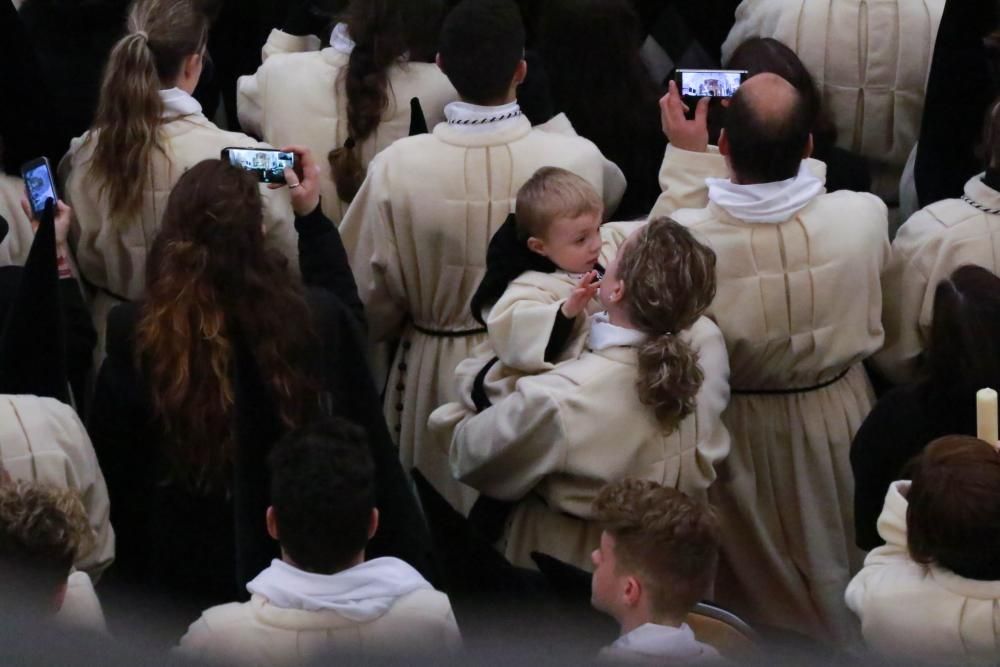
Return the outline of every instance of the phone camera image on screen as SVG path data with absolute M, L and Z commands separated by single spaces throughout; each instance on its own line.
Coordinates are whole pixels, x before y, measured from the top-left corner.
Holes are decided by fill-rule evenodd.
M 29 171 L 25 176 L 27 188 L 30 197 L 32 210 L 37 213 L 44 210 L 47 199 L 51 199 L 55 201 L 56 197 L 48 167 L 44 164 L 40 164 Z
M 686 71 L 681 73 L 681 95 L 688 97 L 731 97 L 735 94 L 741 83 L 743 73 L 739 71 Z
M 228 149 L 230 163 L 255 174 L 262 183 L 285 183 L 284 168 L 294 168 L 295 153 L 271 150 L 241 149 Z

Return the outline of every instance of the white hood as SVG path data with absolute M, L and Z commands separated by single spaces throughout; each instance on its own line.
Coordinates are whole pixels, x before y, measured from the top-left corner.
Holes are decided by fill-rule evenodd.
M 750 223 L 777 223 L 786 221 L 817 197 L 825 192 L 825 181 L 816 176 L 807 168 L 806 161 L 802 161 L 798 174 L 793 178 L 777 182 L 746 185 L 735 184 L 731 180 L 714 178 L 706 179 L 709 191 L 709 200 L 737 219 Z
M 693 632 L 687 624 L 676 627 L 647 623 L 623 636 L 601 651 L 599 657 L 623 662 L 654 662 L 658 664 L 693 663 L 704 661 L 714 661 L 721 662 L 719 653 L 713 648 L 696 640 Z
M 415 591 L 433 588 L 414 568 L 398 558 L 385 557 L 374 559 L 333 575 L 325 575 L 306 572 L 280 560 L 274 559 L 271 565 L 246 585 L 250 593 L 263 596 L 273 605 L 280 608 L 313 611 L 331 610 L 354 621 L 365 622 L 381 617 L 391 608 L 397 599 Z
M 590 335 L 588 343 L 589 348 L 594 351 L 599 351 L 613 347 L 625 346 L 632 347 L 641 345 L 648 339 L 648 335 L 636 329 L 630 329 L 611 324 L 607 312 L 600 312 L 590 316 Z

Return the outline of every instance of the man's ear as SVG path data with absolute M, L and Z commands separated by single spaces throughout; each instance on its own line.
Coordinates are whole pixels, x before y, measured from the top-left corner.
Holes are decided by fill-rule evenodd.
M 519 86 L 523 83 L 527 76 L 528 66 L 526 60 L 522 59 L 519 62 L 515 70 L 513 81 L 515 86 Z
M 814 141 L 812 133 L 810 133 L 801 159 L 806 159 L 812 156 L 814 149 Z
M 435 62 L 438 68 L 444 73 L 445 71 L 441 54 L 437 53 L 435 57 Z
M 718 143 L 719 152 L 723 155 L 728 157 L 730 154 L 730 145 L 728 140 L 728 136 L 724 127 L 720 132 Z
M 628 606 L 633 608 L 639 605 L 642 595 L 642 584 L 635 576 L 627 576 L 624 588 L 622 592 L 622 598 L 624 603 Z
M 526 244 L 529 250 L 541 256 L 547 256 L 544 242 L 536 237 L 528 237 Z
M 378 508 L 373 508 L 370 518 L 368 533 L 368 540 L 372 539 L 376 533 L 379 525 L 380 515 Z
M 275 510 L 273 506 L 269 506 L 266 512 L 266 526 L 269 536 L 276 541 L 279 541 L 278 525 Z
M 183 71 L 184 77 L 189 79 L 201 74 L 200 73 L 199 68 L 202 66 L 203 56 L 197 52 L 189 55 L 184 59 L 183 66 Z

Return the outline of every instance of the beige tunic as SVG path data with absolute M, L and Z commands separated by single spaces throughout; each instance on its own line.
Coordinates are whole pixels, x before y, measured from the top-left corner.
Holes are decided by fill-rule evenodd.
M 297 46 L 286 44 L 288 35 L 274 30 L 265 47 L 266 59 L 256 74 L 239 78 L 237 104 L 241 127 L 275 146 L 303 145 L 311 150 L 321 169 L 321 191 L 323 212 L 337 224 L 342 220 L 348 206 L 340 198 L 331 176 L 328 155 L 332 149 L 342 147 L 348 137 L 347 102 L 343 78 L 350 56 L 331 47 L 322 50 L 298 53 L 281 53 L 279 49 Z M 454 88 L 435 64 L 403 62 L 389 70 L 388 104 L 378 129 L 360 144 L 361 166 L 366 168 L 375 154 L 409 133 L 411 98 L 418 97 L 429 128 L 444 120 L 443 107 L 458 98 Z
M 81 274 L 89 285 L 97 288 L 91 308 L 99 338 L 96 354 L 102 360 L 104 352 L 104 335 L 107 313 L 122 299 L 137 300 L 144 293 L 146 257 L 157 235 L 171 189 L 185 171 L 206 159 L 218 159 L 224 147 L 268 147 L 243 134 L 221 130 L 200 114 L 191 114 L 165 123 L 162 128 L 167 154 L 153 152 L 150 182 L 143 186 L 142 214 L 131 220 L 112 220 L 106 198 L 99 192 L 99 184 L 89 171 L 95 142 L 89 140 L 90 132 L 74 140 L 60 167 L 63 195 L 75 211 L 69 239 Z M 261 185 L 267 243 L 281 252 L 297 267 L 297 238 L 293 225 L 294 217 L 286 189 L 271 190 Z
M 109 521 L 110 507 L 106 485 L 88 434 L 73 409 L 55 399 L 30 396 L 0 395 L 0 462 L 13 478 L 76 490 L 80 493 L 94 536 L 94 549 L 79 556 L 74 565 L 96 580 L 114 559 L 115 547 L 114 533 Z
M 86 572 L 75 571 L 69 575 L 66 585 L 66 592 L 63 603 L 55 617 L 56 622 L 77 630 L 82 630 L 104 634 L 108 634 L 102 607 L 100 601 L 95 592 L 92 580 Z
M 348 656 L 373 658 L 404 655 L 425 659 L 430 655 L 454 652 L 461 648 L 461 637 L 447 595 L 433 590 L 419 590 L 398 599 L 384 615 L 368 622 L 354 621 L 331 610 L 311 611 L 278 608 L 261 595 L 254 595 L 249 602 L 225 604 L 206 610 L 181 639 L 177 653 L 196 659 L 260 667 L 279 667 L 305 664 L 333 651 L 342 652 Z
M 860 362 L 882 346 L 880 276 L 890 256 L 885 205 L 874 196 L 843 191 L 818 196 L 786 222 L 747 224 L 712 203 L 706 208 L 673 211 L 673 217 L 707 242 L 717 254 L 718 291 L 709 313 L 725 334 L 732 372 L 733 398 L 723 418 L 733 437 L 733 450 L 710 494 L 722 515 L 724 563 L 716 589 L 717 601 L 756 622 L 787 628 L 818 638 L 846 642 L 856 638 L 855 621 L 844 605 L 842 591 L 861 562 L 853 535 L 853 481 L 849 460 L 850 442 L 873 404 L 872 390 Z M 724 172 L 722 157 L 669 149 L 660 175 L 669 187 L 676 173 L 675 196 L 711 160 Z M 819 387 L 795 393 L 757 394 L 748 392 Z M 701 206 L 708 200 L 703 188 Z
M 453 506 L 467 512 L 475 493 L 453 481 L 447 463 L 447 440 L 428 438 L 425 427 L 433 409 L 454 399 L 453 371 L 486 336 L 480 325 L 472 318 L 469 303 L 483 276 L 488 243 L 513 209 L 517 190 L 541 166 L 558 166 L 577 173 L 602 193 L 609 209 L 616 205 L 625 185 L 619 169 L 610 167 L 597 148 L 586 139 L 533 129 L 523 116 L 495 131 L 439 124 L 431 134 L 401 139 L 374 158 L 363 186 L 340 227 L 366 309 L 371 339 L 376 342 L 401 338 L 388 381 L 385 406 L 386 421 L 398 442 L 404 468 L 416 466 Z
M 886 544 L 869 553 L 861 570 L 846 589 L 847 605 L 859 616 L 866 644 L 876 652 L 905 664 L 917 662 L 939 665 L 948 664 L 996 664 L 1000 656 L 1000 582 L 966 579 L 936 565 L 925 566 L 912 561 L 908 552 L 906 516 L 908 505 L 906 496 L 911 482 L 898 480 L 889 488 L 883 511 L 878 521 L 878 529 Z
M 896 201 L 900 175 L 909 153 L 918 138 L 928 73 L 945 0 L 744 0 L 736 10 L 736 22 L 721 50 L 725 61 L 741 43 L 752 37 L 771 37 L 779 40 L 796 52 L 815 80 L 823 99 L 823 104 L 838 130 L 838 145 L 867 157 L 873 164 L 873 191 L 891 201 Z
M 0 173 L 0 215 L 8 222 L 9 230 L 7 237 L 0 244 L 0 266 L 24 265 L 30 250 L 34 235 L 29 218 L 24 213 L 21 207 L 21 200 L 26 197 L 24 182 L 19 178 Z
M 897 384 L 914 379 L 919 369 L 919 358 L 929 340 L 935 292 L 939 283 L 948 278 L 955 269 L 967 264 L 978 265 L 996 273 L 1000 270 L 1000 193 L 981 182 L 981 176 L 975 176 L 965 184 L 965 196 L 978 204 L 978 208 L 960 199 L 950 199 L 937 202 L 915 213 L 900 229 L 892 244 L 893 256 L 883 282 L 884 307 L 883 318 L 886 334 L 885 346 L 873 359 L 880 371 Z
M 614 346 L 596 352 L 588 347 L 579 358 L 563 362 L 547 373 L 522 378 L 511 395 L 478 415 L 467 399 L 477 369 L 464 363 L 455 374 L 461 401 L 441 407 L 432 418 L 432 425 L 451 440 L 451 466 L 456 478 L 499 500 L 519 501 L 508 524 L 501 550 L 514 565 L 533 567 L 529 552 L 540 551 L 584 569 L 591 570 L 590 553 L 599 545 L 601 527 L 592 522 L 591 503 L 604 485 L 628 477 L 649 479 L 703 499 L 707 488 L 716 477 L 715 466 L 730 452 L 729 436 L 719 417 L 729 401 L 728 360 L 721 332 L 708 318 L 701 318 L 682 335 L 698 354 L 705 380 L 697 396 L 697 408 L 671 433 L 667 433 L 650 408 L 640 402 L 636 389 L 637 353 L 633 346 Z

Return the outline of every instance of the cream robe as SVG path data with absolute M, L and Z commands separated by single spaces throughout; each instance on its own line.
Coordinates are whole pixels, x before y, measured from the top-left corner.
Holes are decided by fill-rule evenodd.
M 469 303 L 484 274 L 487 246 L 514 207 L 517 190 L 541 166 L 559 166 L 582 176 L 602 194 L 609 210 L 615 207 L 625 187 L 621 171 L 606 161 L 594 144 L 579 137 L 532 129 L 527 118 L 521 117 L 495 131 L 439 124 L 431 134 L 401 139 L 374 158 L 363 185 L 340 227 L 368 318 L 370 335 L 374 342 L 401 339 L 387 384 L 385 406 L 386 421 L 397 439 L 404 468 L 417 467 L 454 507 L 467 512 L 475 497 L 473 491 L 454 482 L 447 464 L 448 440 L 429 438 L 426 430 L 429 414 L 438 406 L 454 400 L 453 371 L 486 336 L 479 323 L 472 318 Z M 451 333 L 447 336 L 422 334 L 418 329 Z
M 935 292 L 939 283 L 948 278 L 955 269 L 967 264 L 979 265 L 997 274 L 1000 270 L 1000 193 L 984 184 L 979 174 L 965 184 L 965 195 L 993 213 L 986 212 L 958 199 L 941 200 L 915 213 L 900 229 L 892 244 L 893 256 L 883 282 L 884 307 L 883 318 L 886 334 L 885 346 L 873 359 L 880 371 L 895 383 L 903 383 L 914 379 L 919 369 L 919 358 L 929 339 Z
M 838 130 L 838 146 L 863 155 L 872 161 L 873 191 L 890 201 L 896 201 L 901 172 L 909 154 L 919 135 L 927 78 L 945 0 L 744 0 L 736 10 L 736 21 L 722 49 L 723 61 L 727 60 L 739 45 L 753 37 L 771 37 L 779 40 L 796 52 L 813 77 L 822 96 L 824 106 Z
M 847 605 L 859 616 L 866 644 L 877 653 L 897 660 L 935 664 L 996 664 L 1000 657 L 1000 582 L 966 579 L 936 565 L 925 566 L 912 561 L 908 552 L 906 516 L 910 481 L 897 481 L 889 488 L 883 511 L 878 521 L 878 531 L 887 544 L 870 552 L 865 560 L 864 567 L 850 583 L 845 594 Z
M 397 600 L 383 616 L 367 622 L 356 622 L 331 610 L 309 611 L 276 607 L 261 595 L 254 595 L 249 602 L 225 604 L 206 610 L 181 639 L 177 653 L 196 659 L 263 667 L 277 667 L 301 665 L 333 651 L 345 653 L 349 656 L 372 658 L 403 655 L 426 658 L 431 655 L 456 651 L 461 648 L 461 638 L 447 595 L 433 590 L 418 590 Z
M 704 499 L 708 487 L 716 477 L 715 467 L 730 451 L 730 438 L 720 418 L 729 400 L 729 369 L 724 341 L 718 327 L 707 318 L 701 318 L 681 336 L 697 351 L 705 379 L 698 393 L 696 409 L 671 433 L 666 432 L 650 408 L 640 402 L 635 386 L 637 378 L 637 352 L 633 346 L 617 346 L 598 351 L 586 349 L 580 357 L 560 364 L 552 371 L 522 378 L 510 396 L 478 415 L 468 399 L 477 367 L 464 363 L 455 373 L 461 402 L 441 407 L 431 423 L 451 441 L 450 462 L 455 477 L 494 498 L 518 502 L 507 527 L 501 550 L 515 566 L 534 567 L 529 552 L 538 550 L 588 571 L 593 568 L 589 555 L 599 544 L 601 527 L 592 522 L 591 504 L 604 485 L 628 477 L 646 479 L 677 488 L 694 497 Z
M 348 207 L 338 196 L 327 157 L 331 150 L 343 146 L 348 136 L 347 101 L 342 75 L 346 72 L 349 56 L 331 47 L 322 50 L 299 53 L 281 53 L 282 49 L 299 50 L 294 42 L 289 45 L 286 34 L 274 30 L 265 47 L 265 61 L 254 75 L 240 77 L 238 83 L 237 106 L 241 127 L 275 146 L 304 145 L 311 150 L 321 169 L 321 191 L 323 212 L 337 224 L 341 221 Z M 360 144 L 361 165 L 365 169 L 376 154 L 409 133 L 411 98 L 418 97 L 429 128 L 444 120 L 443 107 L 458 98 L 454 88 L 435 63 L 402 63 L 389 69 L 388 105 L 375 132 Z
M 131 301 L 140 298 L 144 292 L 146 258 L 157 235 L 170 192 L 183 173 L 201 161 L 219 157 L 222 149 L 228 147 L 269 147 L 243 134 L 221 130 L 201 114 L 191 114 L 164 123 L 161 127 L 167 155 L 153 151 L 150 183 L 144 185 L 141 216 L 125 221 L 112 221 L 106 200 L 99 191 L 99 183 L 89 171 L 95 143 L 89 132 L 73 141 L 59 168 L 64 196 L 75 212 L 69 238 L 80 272 L 88 284 L 98 288 L 90 306 L 99 338 L 95 353 L 99 361 L 104 358 L 104 337 L 107 314 L 120 301 L 115 295 Z M 298 264 L 297 237 L 293 226 L 294 218 L 287 189 L 271 190 L 261 184 L 266 232 L 265 241 L 288 258 L 297 271 Z
M 880 276 L 890 258 L 885 205 L 874 196 L 843 191 L 819 196 L 784 223 L 743 223 L 717 206 L 672 211 L 672 216 L 711 246 L 717 255 L 718 292 L 709 312 L 725 335 L 732 369 L 733 398 L 723 418 L 733 437 L 733 450 L 710 494 L 723 519 L 723 566 L 716 589 L 717 601 L 754 621 L 792 629 L 814 637 L 846 642 L 856 638 L 855 622 L 843 603 L 842 591 L 862 561 L 853 534 L 853 480 L 849 459 L 850 442 L 874 403 L 872 389 L 860 362 L 882 345 Z M 657 205 L 661 213 L 678 199 L 695 206 L 695 182 L 701 178 L 700 206 L 707 204 L 704 175 L 725 175 L 725 161 L 717 154 L 687 152 L 670 147 L 660 176 L 667 189 Z M 822 389 L 788 394 L 749 394 L 746 390 L 783 390 L 810 387 L 831 381 L 846 370 L 846 375 Z M 811 168 L 823 175 L 822 163 L 810 161 Z
M 7 237 L 0 244 L 0 266 L 24 265 L 30 250 L 34 235 L 30 220 L 24 213 L 20 204 L 21 200 L 26 197 L 25 186 L 22 179 L 0 173 L 0 215 L 8 222 L 9 230 Z
M 77 630 L 84 630 L 103 634 L 107 634 L 107 628 L 101 604 L 96 594 L 92 581 L 86 572 L 75 571 L 69 575 L 66 585 L 66 592 L 63 603 L 55 617 L 56 622 Z
M 80 554 L 74 565 L 96 580 L 114 559 L 115 547 L 114 533 L 109 520 L 110 506 L 106 485 L 88 434 L 73 409 L 55 399 L 32 396 L 0 395 L 0 462 L 13 478 L 77 490 L 83 502 L 94 537 L 94 546 L 88 553 Z

